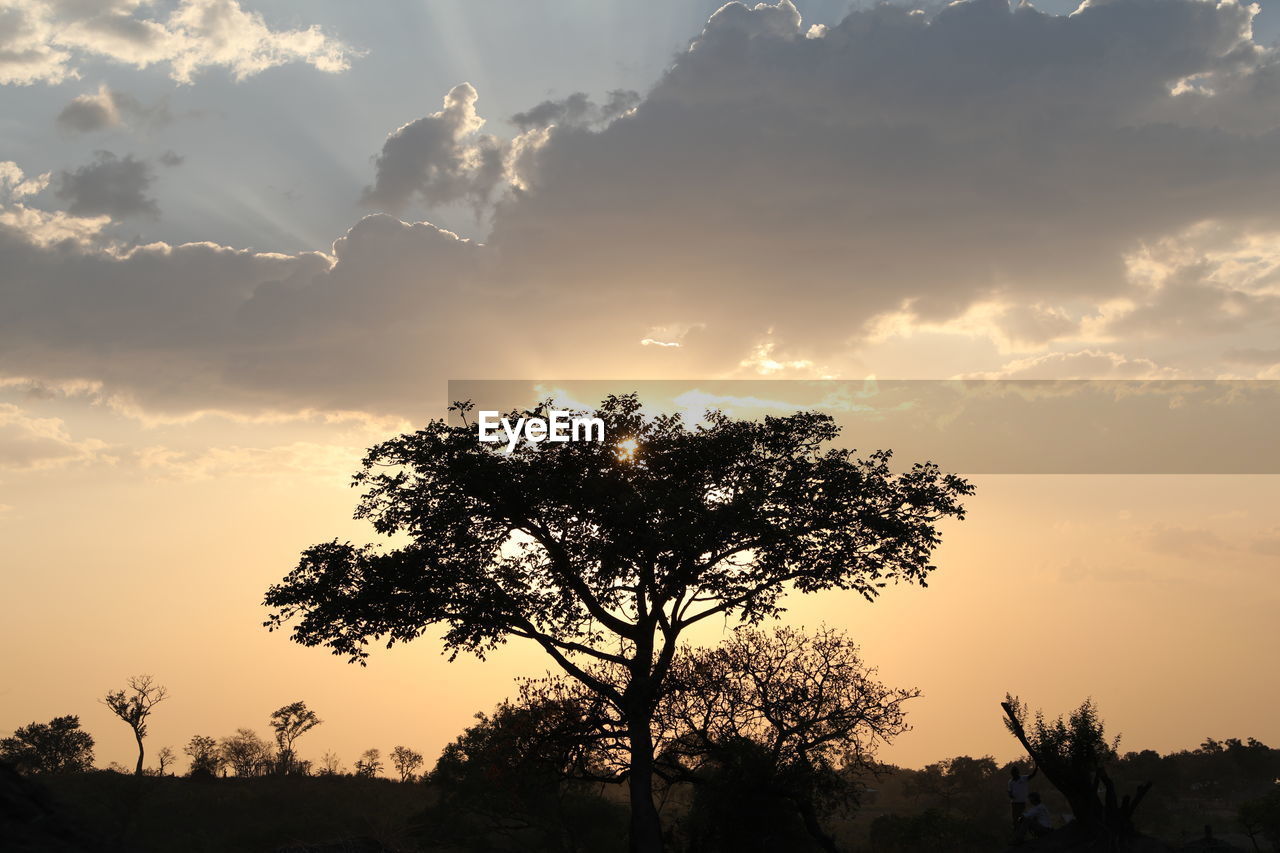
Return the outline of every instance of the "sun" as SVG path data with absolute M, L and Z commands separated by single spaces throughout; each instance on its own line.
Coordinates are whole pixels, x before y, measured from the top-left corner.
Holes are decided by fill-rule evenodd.
M 617 455 L 619 460 L 626 461 L 630 461 L 634 459 L 638 446 L 638 442 L 633 438 L 629 438 L 621 441 L 617 444 Z

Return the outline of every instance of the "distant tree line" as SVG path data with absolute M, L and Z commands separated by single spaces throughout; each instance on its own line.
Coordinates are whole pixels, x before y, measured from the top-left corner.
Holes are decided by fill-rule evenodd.
M 328 752 L 317 767 L 297 755 L 297 740 L 323 722 L 302 700 L 280 707 L 269 716 L 273 739 L 265 739 L 251 728 L 238 728 L 234 734 L 220 738 L 194 734 L 182 750 L 189 760 L 188 776 L 209 778 L 233 775 L 242 779 L 275 775 L 341 775 L 346 773 L 338 756 Z M 47 723 L 31 722 L 0 741 L 0 760 L 24 775 L 83 773 L 94 769 L 94 738 L 81 728 L 78 715 L 58 716 Z M 156 752 L 154 767 L 144 767 L 144 741 L 154 707 L 169 694 L 151 676 L 130 677 L 127 688 L 108 692 L 103 703 L 132 730 L 139 748 L 134 775 L 170 775 L 176 766 L 177 754 L 167 745 Z M 391 754 L 393 768 L 402 782 L 415 781 L 424 762 L 422 754 L 405 746 L 396 746 Z M 354 764 L 354 776 L 376 777 L 385 769 L 379 749 L 369 749 Z M 113 763 L 112 768 L 125 773 L 125 768 Z
M 658 805 L 668 846 L 675 850 L 746 853 L 781 849 L 819 853 L 856 849 L 888 853 L 938 849 L 965 853 L 1001 849 L 1010 839 L 1006 787 L 1009 767 L 990 757 L 955 756 L 912 771 L 877 763 L 875 748 L 906 728 L 902 705 L 916 693 L 882 686 L 843 634 L 825 629 L 810 633 L 788 628 L 768 633 L 745 628 L 719 647 L 682 651 L 673 670 L 683 691 L 658 709 Z M 612 721 L 593 697 L 559 678 L 526 681 L 517 696 L 482 715 L 445 748 L 428 773 L 421 753 L 407 747 L 367 750 L 347 769 L 332 751 L 315 763 L 298 757 L 297 741 L 320 720 L 302 701 L 284 706 L 271 715 L 272 739 L 243 728 L 226 737 L 193 736 L 184 748 L 191 779 L 337 777 L 370 779 L 388 773 L 401 782 L 420 786 L 423 806 L 410 831 L 424 850 L 569 852 L 617 850 L 626 830 L 625 763 Z M 1219 831 L 1252 838 L 1255 850 L 1280 849 L 1280 752 L 1255 739 L 1206 739 L 1199 747 L 1163 755 L 1150 750 L 1122 752 L 1105 735 L 1097 709 L 1089 702 L 1057 720 L 1021 715 L 1041 769 L 1039 788 L 1057 818 L 1096 807 L 1075 802 L 1046 775 L 1055 757 L 1103 769 L 1116 791 L 1150 790 L 1129 816 L 1137 830 L 1171 841 L 1191 841 L 1208 821 Z M 0 741 L 0 759 L 25 775 L 64 776 L 93 770 L 93 739 L 71 715 L 21 727 Z M 147 775 L 165 775 L 174 769 L 172 750 L 161 749 Z M 1107 786 L 1099 784 L 1093 792 L 1105 812 Z

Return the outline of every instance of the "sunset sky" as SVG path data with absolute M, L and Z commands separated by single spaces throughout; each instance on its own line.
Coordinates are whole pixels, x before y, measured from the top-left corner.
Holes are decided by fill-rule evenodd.
M 884 6 L 829 0 L 749 6 L 672 0 L 383 0 L 0 0 L 0 640 L 0 731 L 75 713 L 98 741 L 98 763 L 132 763 L 132 734 L 96 700 L 143 672 L 170 688 L 151 725 L 150 751 L 249 726 L 265 734 L 270 711 L 303 698 L 326 722 L 298 743 L 305 759 L 408 744 L 433 758 L 471 720 L 552 662 L 518 642 L 485 660 L 447 661 L 430 635 L 357 666 L 263 630 L 262 595 L 314 541 L 374 535 L 351 517 L 350 477 L 368 445 L 444 414 L 452 379 L 518 379 L 577 400 L 570 379 L 663 380 L 678 395 L 754 417 L 809 387 L 813 404 L 850 414 L 815 384 L 734 396 L 714 381 L 953 379 L 1280 380 L 1280 7 L 1200 0 L 1112 0 L 1009 6 L 1002 0 Z M 1280 741 L 1279 688 L 1265 665 L 1280 642 L 1280 480 L 1265 431 L 1242 440 L 1226 410 L 1197 402 L 1194 441 L 1162 443 L 1162 419 L 1108 423 L 1118 456 L 1084 474 L 969 466 L 977 487 L 965 522 L 947 525 L 930 588 L 892 588 L 875 604 L 834 592 L 792 600 L 788 622 L 846 626 L 888 684 L 922 689 L 908 715 L 914 729 L 881 756 L 912 767 L 957 754 L 1015 756 L 996 704 L 1008 690 L 1055 714 L 1092 695 L 1125 749 L 1191 749 L 1207 736 Z M 992 423 L 991 434 L 1015 447 L 1060 448 L 1078 429 L 1015 419 Z M 1123 447 L 1168 447 L 1169 468 L 1127 474 Z M 909 417 L 901 432 L 914 455 L 948 456 L 951 446 L 922 444 Z M 1256 446 L 1260 475 L 1218 462 Z M 896 446 L 850 422 L 845 440 Z M 1163 409 L 1188 411 L 1176 393 Z

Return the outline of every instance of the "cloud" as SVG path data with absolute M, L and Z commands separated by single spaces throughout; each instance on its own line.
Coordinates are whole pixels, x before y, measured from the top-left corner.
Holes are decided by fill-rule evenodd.
M 585 92 L 576 92 L 564 99 L 544 101 L 528 110 L 513 115 L 509 121 L 523 131 L 548 127 L 552 125 L 597 125 L 607 123 L 629 112 L 642 100 L 638 93 L 628 90 L 612 90 L 604 104 L 595 104 Z
M 92 133 L 132 124 L 153 127 L 164 125 L 172 121 L 173 117 L 164 102 L 151 106 L 144 105 L 136 98 L 126 93 L 111 89 L 103 83 L 95 93 L 76 96 L 58 115 L 56 121 L 60 129 L 74 133 Z
M 497 293 L 473 291 L 478 246 L 427 224 L 410 225 L 382 215 L 365 218 L 334 244 L 331 255 L 312 253 L 288 255 L 237 250 L 206 243 L 108 248 L 74 242 L 36 243 L 17 228 L 0 227 L 0 306 L 0 338 L 5 340 L 3 373 L 49 384 L 91 380 L 101 383 L 101 393 L 150 412 L 175 414 L 216 408 L 246 412 L 294 412 L 300 409 L 421 412 L 431 407 L 437 387 L 423 383 L 424 371 L 434 372 L 464 340 L 477 347 L 501 327 L 487 324 L 485 304 L 501 305 Z M 512 366 L 518 361 L 514 353 L 492 363 Z
M 928 15 L 890 6 L 859 10 L 816 31 L 788 4 L 724 7 L 639 102 L 605 121 L 578 95 L 521 112 L 514 140 L 485 134 L 476 90 L 465 83 L 449 91 L 442 108 L 389 134 L 365 200 L 384 209 L 490 200 L 491 231 L 480 245 L 433 226 L 376 215 L 358 222 L 330 251 L 279 255 L 205 244 L 124 247 L 38 237 L 54 213 L 25 213 L 0 224 L 0 324 L 5 372 L 48 381 L 93 380 L 156 411 L 340 409 L 402 414 L 426 411 L 448 375 L 685 377 L 858 375 L 863 351 L 927 329 L 954 332 L 1001 347 L 1009 374 L 1143 376 L 1189 370 L 1134 345 L 1142 340 L 1202 356 L 1211 373 L 1227 348 L 1262 347 L 1277 330 L 1280 169 L 1280 58 L 1251 38 L 1255 7 L 1228 0 L 1103 0 L 1061 17 L 989 0 L 969 0 Z M 927 368 L 951 376 L 964 366 L 937 360 Z
M 146 161 L 136 159 L 130 155 L 120 158 L 108 151 L 98 151 L 93 162 L 72 171 L 61 171 L 56 196 L 68 203 L 67 212 L 74 216 L 108 216 L 115 220 L 141 216 L 155 218 L 159 216 L 159 209 L 155 201 L 145 195 L 155 177 L 153 167 Z
M 237 0 L 180 0 L 164 20 L 144 14 L 152 4 L 141 0 L 0 0 L 0 84 L 58 83 L 80 76 L 75 60 L 101 58 L 140 68 L 167 64 L 170 77 L 180 83 L 191 83 L 196 74 L 213 67 L 227 68 L 237 81 L 282 64 L 303 62 L 328 73 L 345 70 L 357 52 L 314 26 L 305 29 L 272 30 L 260 13 L 245 10 Z
M 61 419 L 36 417 L 12 404 L 0 403 L 0 470 L 41 470 L 98 461 L 108 445 L 97 439 L 73 440 Z
M 1082 351 L 1053 353 L 1010 361 L 997 370 L 962 374 L 958 379 L 984 379 L 993 380 L 1016 379 L 1066 380 L 1087 379 L 1179 379 L 1179 371 L 1158 364 L 1147 358 L 1130 358 L 1118 353 L 1095 350 Z
M 1208 221 L 1147 245 L 1127 256 L 1129 279 L 1134 286 L 1131 293 L 1109 305 L 1085 323 L 1090 333 L 1103 338 L 1228 335 L 1280 322 L 1280 234 L 1273 223 L 1230 226 Z
M 63 211 L 48 211 L 28 205 L 28 198 L 42 193 L 50 184 L 51 172 L 30 178 L 13 161 L 0 161 L 0 238 L 7 232 L 19 236 L 22 242 L 35 249 L 66 241 L 87 244 L 96 240 L 110 221 L 110 216 L 76 216 Z
M 1236 550 L 1238 546 L 1228 542 L 1215 532 L 1205 528 L 1158 524 L 1147 529 L 1142 536 L 1143 544 L 1149 549 L 1159 554 L 1186 559 L 1196 559 L 1214 555 L 1220 555 L 1224 552 Z
M 1223 353 L 1224 360 L 1233 363 L 1262 366 L 1269 366 L 1280 364 L 1280 348 L 1234 348 Z
M 363 447 L 303 442 L 293 442 L 288 444 L 269 447 L 214 447 L 197 450 L 178 449 L 161 445 L 147 446 L 129 454 L 124 463 L 151 478 L 168 481 L 201 481 L 231 477 L 265 477 L 298 476 L 313 477 L 332 482 L 345 480 L 363 455 Z
M 952 5 L 932 17 L 891 6 L 857 11 L 813 39 L 791 6 L 726 6 L 633 113 L 601 130 L 555 128 L 520 173 L 530 189 L 500 213 L 490 240 L 551 280 L 588 281 L 622 295 L 645 288 L 653 310 L 667 309 L 672 320 L 706 322 L 703 346 L 727 350 L 758 334 L 761 316 L 774 327 L 775 361 L 828 362 L 832 352 L 865 338 L 874 319 L 899 312 L 914 324 L 946 324 L 983 302 L 1001 309 L 995 327 L 1022 349 L 1069 337 L 1094 305 L 1134 290 L 1123 257 L 1135 247 L 1210 219 L 1228 223 L 1276 216 L 1271 198 L 1280 188 L 1280 151 L 1257 132 L 1258 116 L 1206 128 L 1200 106 L 1170 93 L 1176 82 L 1196 73 L 1211 75 L 1217 90 L 1258 111 L 1271 105 L 1252 77 L 1273 72 L 1275 56 L 1249 40 L 1252 7 L 1231 3 L 1129 0 L 1087 4 L 1068 18 L 976 0 Z
M 376 172 L 375 183 L 364 191 L 364 204 L 397 212 L 403 211 L 415 196 L 428 205 L 438 205 L 467 199 L 477 202 L 485 201 L 502 180 L 505 168 L 506 149 L 494 136 L 479 133 L 485 122 L 476 112 L 477 91 L 468 83 L 461 83 L 445 96 L 443 109 L 406 124 L 389 135 L 375 162 Z

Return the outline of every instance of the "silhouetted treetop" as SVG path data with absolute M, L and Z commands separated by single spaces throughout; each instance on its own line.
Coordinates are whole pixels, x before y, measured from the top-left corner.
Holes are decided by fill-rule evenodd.
M 371 521 L 379 534 L 404 537 L 408 543 L 385 549 L 332 541 L 305 550 L 297 567 L 266 594 L 271 629 L 293 622 L 292 639 L 364 662 L 367 643 L 411 641 L 432 626 L 443 625 L 446 649 L 481 654 L 512 637 L 533 639 L 570 675 L 617 708 L 628 726 L 634 838 L 637 850 L 661 850 L 660 828 L 650 798 L 653 749 L 651 719 L 684 629 L 712 616 L 753 624 L 778 613 L 784 592 L 845 589 L 873 600 L 890 581 L 926 582 L 942 518 L 963 518 L 962 497 L 973 493 L 968 482 L 925 462 L 895 475 L 888 450 L 859 457 L 851 450 L 828 447 L 839 431 L 832 417 L 811 411 L 747 422 L 709 411 L 703 424 L 690 428 L 676 415 L 644 416 L 636 395 L 608 397 L 594 414 L 605 423 L 606 440 L 516 444 L 513 450 L 479 441 L 478 426 L 465 423 L 471 404 L 455 404 L 462 425 L 439 421 L 371 448 L 354 483 L 366 489 L 355 516 Z M 591 673 L 592 663 L 621 667 L 626 679 L 606 682 Z
M 1044 775 L 1067 799 L 1075 819 L 1074 832 L 1095 841 L 1117 841 L 1134 837 L 1133 815 L 1151 788 L 1151 782 L 1141 783 L 1133 794 L 1119 795 L 1106 767 L 1118 759 L 1119 736 L 1108 738 L 1101 718 L 1092 700 L 1087 699 L 1068 715 L 1049 720 L 1039 711 L 1031 720 L 1026 706 L 1017 698 L 1007 694 L 1001 705 L 1005 715 L 1005 727 L 1018 739 Z
M 369 640 L 407 641 L 437 621 L 448 625 L 447 645 L 481 653 L 509 636 L 532 637 L 558 656 L 575 652 L 615 661 L 619 656 L 587 645 L 613 635 L 634 641 L 661 623 L 671 632 L 720 613 L 755 621 L 776 613 L 778 599 L 789 586 L 804 591 L 832 588 L 853 589 L 870 599 L 890 580 L 925 581 L 939 537 L 934 523 L 946 516 L 964 517 L 959 497 L 973 493 L 967 482 L 926 463 L 894 476 L 888 450 L 858 458 L 847 449 L 823 449 L 839 432 L 831 416 L 810 412 L 743 422 L 712 411 L 708 425 L 690 430 L 678 416 L 642 417 L 635 395 L 608 398 L 595 414 L 606 422 L 606 442 L 519 444 L 512 453 L 478 441 L 475 426 L 449 426 L 439 421 L 371 448 L 354 483 L 367 488 L 355 517 L 370 520 L 381 534 L 409 534 L 410 545 L 388 550 L 331 541 L 306 550 L 297 568 L 266 594 L 273 628 L 295 618 L 294 639 L 360 659 Z M 620 459 L 615 445 L 626 438 L 638 443 L 633 458 Z
M 108 692 L 103 701 L 112 712 L 129 726 L 134 734 L 138 749 L 138 756 L 135 769 L 135 775 L 142 775 L 144 771 L 144 748 L 143 741 L 148 731 L 148 721 L 155 706 L 167 698 L 167 689 L 154 681 L 151 675 L 141 675 L 128 678 L 127 688 Z
M 316 713 L 308 708 L 304 701 L 297 701 L 281 707 L 271 714 L 270 723 L 274 732 L 278 751 L 277 756 L 279 772 L 286 773 L 295 772 L 299 767 L 294 746 L 297 739 L 322 722 Z
M 90 734 L 81 730 L 78 716 L 68 715 L 54 718 L 48 723 L 33 722 L 16 730 L 11 736 L 0 739 L 0 760 L 10 764 L 21 773 L 48 773 L 81 772 L 92 769 L 94 740 Z

